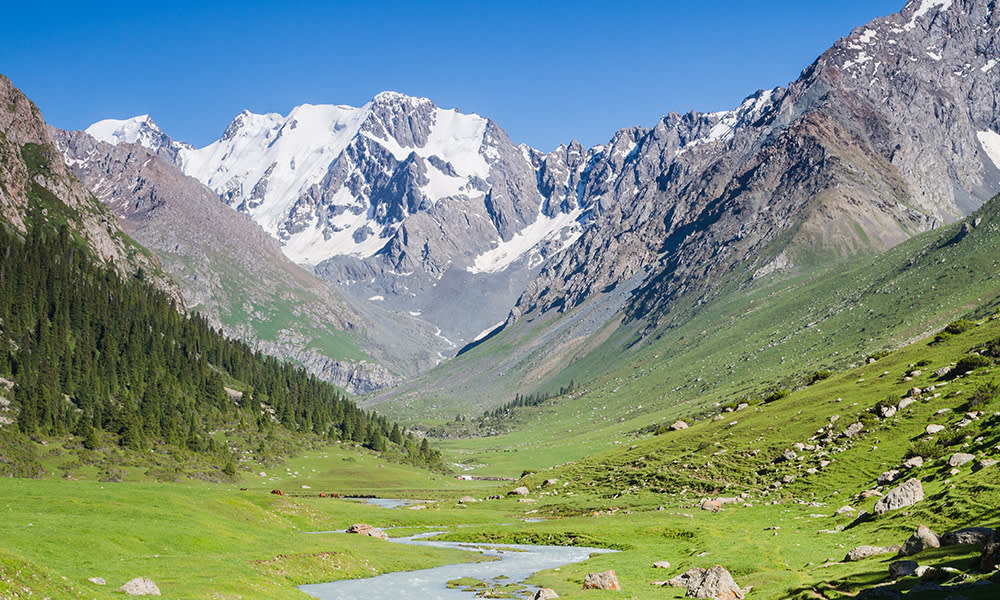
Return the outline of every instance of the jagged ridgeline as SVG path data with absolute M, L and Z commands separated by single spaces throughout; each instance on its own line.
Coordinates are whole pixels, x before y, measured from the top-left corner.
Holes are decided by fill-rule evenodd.
M 0 372 L 4 377 L 0 391 L 5 400 L 0 435 L 0 472 L 22 475 L 41 474 L 41 466 L 32 459 L 31 440 L 70 435 L 88 449 L 113 448 L 140 450 L 156 447 L 208 459 L 231 476 L 241 461 L 256 461 L 276 452 L 275 444 L 296 440 L 345 440 L 419 464 L 439 465 L 441 457 L 425 443 L 421 445 L 388 420 L 362 410 L 333 387 L 293 365 L 253 352 L 247 345 L 221 336 L 199 314 L 181 315 L 170 296 L 149 286 L 141 269 L 125 279 L 98 263 L 66 224 L 59 224 L 35 208 L 25 235 L 0 226 Z M 238 427 L 244 448 L 217 441 L 213 433 Z

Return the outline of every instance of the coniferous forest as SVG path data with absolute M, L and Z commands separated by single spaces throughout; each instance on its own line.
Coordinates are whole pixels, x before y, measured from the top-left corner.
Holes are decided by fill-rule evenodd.
M 3 434 L 32 440 L 53 436 L 77 436 L 89 450 L 104 444 L 134 450 L 166 446 L 217 459 L 231 475 L 239 459 L 210 433 L 228 426 L 261 433 L 261 439 L 273 439 L 275 428 L 316 438 L 358 443 L 374 451 L 387 452 L 413 464 L 440 466 L 440 455 L 425 442 L 421 444 L 385 418 L 362 410 L 332 386 L 298 367 L 255 352 L 243 343 L 226 338 L 198 314 L 183 315 L 170 297 L 147 283 L 141 270 L 125 280 L 106 267 L 96 264 L 88 250 L 66 226 L 51 225 L 39 214 L 25 236 L 0 226 L 0 375 L 8 380 L 0 391 L 17 415 L 16 423 L 3 426 Z

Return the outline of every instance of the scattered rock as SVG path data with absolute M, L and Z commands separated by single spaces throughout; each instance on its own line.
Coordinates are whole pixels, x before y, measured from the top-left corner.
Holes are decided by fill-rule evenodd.
M 875 504 L 874 511 L 875 515 L 882 515 L 889 511 L 912 505 L 924 498 L 921 481 L 915 478 L 911 478 L 902 484 L 892 489 Z
M 915 468 L 923 466 L 924 459 L 919 456 L 915 456 L 905 460 L 902 464 L 903 467 L 908 468 Z
M 670 430 L 676 431 L 688 428 L 689 426 L 684 420 L 679 420 L 675 422 L 670 426 Z
M 462 496 L 464 497 L 460 498 L 459 503 L 465 504 L 470 503 L 475 503 L 479 501 L 475 498 L 470 496 Z
M 532 600 L 550 600 L 554 599 L 559 598 L 558 594 L 550 588 L 541 588 L 533 595 Z
M 996 569 L 1000 564 L 1000 542 L 989 542 L 984 548 L 980 558 L 979 568 L 982 572 L 987 573 Z
M 106 585 L 106 581 L 104 578 L 100 577 L 92 577 L 87 580 L 97 585 Z
M 672 566 L 671 565 L 668 561 L 656 561 L 653 565 L 654 568 L 659 568 L 668 569 Z
M 969 527 L 947 532 L 940 536 L 940 541 L 942 546 L 948 546 L 962 544 L 981 544 L 985 546 L 996 538 L 996 531 L 990 528 L 980 527 Z
M 945 429 L 945 426 L 938 424 L 930 424 L 925 427 L 926 434 L 933 435 L 942 431 Z
M 894 469 L 881 473 L 877 478 L 877 483 L 880 485 L 886 485 L 892 482 L 898 478 L 900 474 L 900 471 Z
M 900 556 L 911 556 L 929 548 L 936 548 L 942 546 L 938 536 L 926 526 L 921 524 L 910 538 L 907 539 L 899 553 Z
M 901 548 L 901 546 L 883 546 L 862 545 L 850 550 L 844 558 L 843 562 L 852 562 L 861 560 L 882 554 L 897 553 Z
M 998 461 L 994 459 L 981 459 L 974 464 L 972 468 L 972 472 L 977 472 L 983 469 L 997 465 Z
M 554 478 L 550 479 L 546 479 L 541 486 L 545 487 L 554 485 L 558 483 L 560 479 Z M 543 588 L 546 589 L 548 588 Z
M 704 571 L 697 585 L 689 585 L 685 596 L 702 599 L 727 600 L 744 600 L 744 592 L 735 582 L 730 573 L 723 566 L 717 565 Z
M 795 475 L 789 474 L 782 477 L 782 482 L 786 484 L 793 482 L 795 479 Z
M 881 418 L 886 419 L 890 418 L 896 414 L 897 410 L 896 406 L 888 405 L 880 405 L 879 409 L 879 413 Z
M 160 591 L 156 585 L 151 579 L 143 577 L 138 577 L 127 582 L 117 590 L 129 595 L 148 595 L 161 596 Z
M 917 401 L 916 398 L 908 397 L 904 397 L 906 398 L 901 399 L 897 407 L 900 412 Z
M 530 492 L 528 488 L 524 486 L 520 486 L 507 493 L 508 496 L 516 495 L 527 496 Z
M 348 528 L 345 532 L 350 533 L 364 535 L 377 538 L 388 541 L 388 535 L 383 530 L 364 523 L 357 523 Z
M 737 411 L 744 410 L 744 409 L 749 408 L 749 404 L 744 402 L 745 403 L 739 403 L 736 408 Z
M 915 397 L 920 396 L 922 392 L 921 388 L 917 387 L 913 387 L 909 389 L 907 393 L 907 397 Z
M 588 573 L 584 579 L 583 589 L 621 590 L 621 589 L 616 573 L 612 570 L 599 573 Z
M 965 453 L 955 453 L 950 456 L 948 462 L 949 466 L 954 467 L 960 467 L 965 464 L 974 460 L 975 456 L 971 454 Z
M 857 435 L 863 430 L 864 426 L 862 422 L 856 422 L 846 428 L 843 433 L 843 436 L 849 438 L 855 437 Z
M 882 586 L 862 590 L 855 596 L 855 600 L 880 600 L 884 599 L 889 600 L 898 600 L 903 597 L 901 592 L 890 587 Z
M 935 375 L 938 377 L 943 377 L 949 374 L 952 370 L 950 366 L 943 366 L 935 371 Z
M 857 510 L 848 505 L 845 505 L 835 511 L 835 515 L 853 514 Z
M 904 560 L 906 561 L 896 561 L 889 564 L 889 575 L 893 580 L 902 577 L 914 575 L 919 564 L 915 561 Z
M 719 512 L 721 509 L 721 504 L 718 500 L 712 499 L 707 499 L 701 502 L 700 507 L 704 510 L 715 512 Z

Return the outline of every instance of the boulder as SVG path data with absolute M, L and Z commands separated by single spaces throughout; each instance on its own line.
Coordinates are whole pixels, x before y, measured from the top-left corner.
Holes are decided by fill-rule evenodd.
M 898 478 L 900 474 L 900 471 L 893 469 L 882 473 L 877 477 L 877 481 L 878 485 L 886 485 L 892 482 Z
M 151 579 L 143 577 L 137 577 L 127 582 L 117 590 L 129 595 L 148 595 L 161 596 L 160 591 L 156 585 Z
M 794 461 L 797 457 L 797 453 L 791 449 L 787 449 L 783 451 L 782 458 L 786 461 L 790 461 L 788 462 Z
M 475 503 L 479 501 L 475 498 L 470 496 L 462 496 L 464 497 L 460 498 L 459 503 L 465 504 L 470 503 Z
M 712 499 L 706 499 L 700 503 L 700 508 L 712 512 L 719 512 L 721 509 L 721 504 L 718 500 Z
M 883 546 L 862 545 L 850 550 L 844 558 L 843 562 L 852 562 L 861 560 L 882 554 L 897 553 L 901 548 L 901 546 Z
M 928 424 L 925 429 L 926 433 L 929 435 L 933 435 L 942 431 L 945 429 L 945 426 L 938 424 Z
M 983 469 L 996 465 L 999 462 L 995 459 L 981 459 L 974 464 L 972 468 L 972 472 L 977 472 Z
M 904 597 L 901 592 L 893 588 L 885 586 L 879 586 L 862 590 L 855 596 L 855 600 L 898 600 Z
M 601 573 L 588 573 L 585 578 L 582 589 L 622 590 L 614 570 L 609 570 Z
M 984 548 L 980 558 L 979 566 L 979 570 L 985 573 L 988 573 L 996 569 L 1000 564 L 1000 542 L 989 542 Z
M 910 397 L 906 397 L 901 399 L 897 407 L 900 412 L 917 401 L 916 398 Z
M 688 428 L 689 425 L 683 420 L 678 420 L 671 425 L 669 429 L 676 431 Z
M 847 427 L 843 432 L 843 436 L 849 438 L 855 437 L 857 435 L 863 430 L 864 426 L 862 422 L 856 422 Z
M 671 565 L 668 561 L 656 561 L 653 565 L 654 568 L 659 568 L 668 569 L 672 566 Z
M 906 561 L 896 561 L 889 564 L 889 574 L 890 578 L 895 579 L 902 577 L 914 575 L 919 565 L 916 561 L 904 560 Z
M 921 388 L 917 387 L 913 387 L 909 389 L 907 393 L 907 397 L 915 397 L 920 396 L 922 392 Z
M 924 461 L 922 457 L 918 456 L 914 456 L 905 460 L 902 464 L 903 467 L 908 468 L 917 468 L 922 466 Z
M 740 587 L 736 584 L 730 573 L 723 566 L 717 565 L 704 571 L 700 580 L 695 587 L 689 584 L 686 595 L 693 598 L 721 600 L 744 600 L 744 594 Z
M 554 485 L 558 483 L 560 479 L 554 478 L 550 478 L 552 479 L 546 479 L 542 484 L 543 487 L 546 487 Z
M 856 512 L 856 509 L 848 505 L 845 505 L 835 511 L 835 515 L 839 515 L 852 514 Z
M 874 515 L 882 515 L 889 511 L 912 505 L 924 498 L 921 481 L 915 478 L 911 478 L 902 484 L 892 489 L 875 504 L 874 511 Z
M 936 548 L 942 546 L 938 536 L 926 526 L 921 524 L 912 536 L 906 540 L 899 553 L 900 556 L 911 556 L 929 548 Z
M 896 414 L 897 410 L 896 406 L 888 405 L 879 405 L 879 414 L 881 418 L 886 419 L 890 418 Z
M 705 573 L 705 569 L 694 567 L 682 574 L 674 577 L 669 580 L 668 583 L 671 587 L 686 588 L 699 585 Z
M 981 544 L 985 546 L 996 538 L 996 531 L 990 528 L 980 527 L 969 527 L 947 532 L 940 536 L 940 541 L 942 546 L 948 546 L 962 544 Z
M 953 453 L 949 458 L 948 462 L 949 466 L 957 468 L 965 464 L 974 460 L 975 456 L 971 454 L 965 453 Z
M 950 366 L 943 366 L 935 371 L 935 375 L 940 378 L 940 377 L 944 377 L 948 375 L 952 370 Z
M 106 585 L 106 581 L 104 578 L 100 577 L 90 577 L 92 578 L 88 578 L 88 581 L 97 585 Z
M 377 538 L 388 541 L 388 535 L 383 530 L 364 523 L 357 523 L 348 528 L 345 532 L 349 533 L 358 534 Z
M 558 594 L 550 588 L 541 588 L 532 596 L 532 600 L 550 600 L 554 599 L 559 598 Z
M 527 496 L 530 492 L 528 488 L 524 486 L 520 486 L 507 493 L 508 496 L 516 495 Z

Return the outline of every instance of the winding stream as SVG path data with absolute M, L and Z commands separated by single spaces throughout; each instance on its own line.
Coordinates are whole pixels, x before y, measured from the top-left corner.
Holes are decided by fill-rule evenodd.
M 469 577 L 488 582 L 502 576 L 502 583 L 520 583 L 536 572 L 586 560 L 591 554 L 613 552 L 606 549 L 582 547 L 544 546 L 509 544 L 493 544 L 481 545 L 459 542 L 430 541 L 421 538 L 432 537 L 441 532 L 434 532 L 403 538 L 393 538 L 391 542 L 480 551 L 486 556 L 498 556 L 500 560 L 475 563 L 461 563 L 408 572 L 395 572 L 364 579 L 357 579 L 299 586 L 300 590 L 320 600 L 397 600 L 403 598 L 426 600 L 468 600 L 475 597 L 475 592 L 447 588 L 447 581 Z

